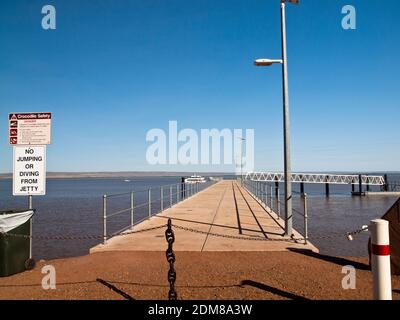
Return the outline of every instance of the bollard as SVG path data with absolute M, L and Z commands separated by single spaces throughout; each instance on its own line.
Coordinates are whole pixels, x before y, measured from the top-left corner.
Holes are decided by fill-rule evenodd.
M 371 262 L 373 277 L 373 296 L 374 300 L 392 300 L 391 278 L 390 261 L 389 232 L 389 221 L 381 219 L 370 220 L 371 223 L 369 228 L 371 233 Z

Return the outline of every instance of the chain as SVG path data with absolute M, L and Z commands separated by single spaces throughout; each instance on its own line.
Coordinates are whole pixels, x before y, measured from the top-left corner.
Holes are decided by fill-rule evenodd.
M 253 237 L 255 236 L 249 237 L 239 236 L 214 233 L 203 231 L 191 228 L 180 226 L 174 224 L 174 227 L 186 231 L 202 234 L 207 234 L 211 236 L 226 238 L 233 239 L 243 240 L 260 241 L 265 241 L 288 242 L 295 242 L 304 241 L 304 238 L 294 238 L 293 236 L 290 238 L 271 238 Z M 353 235 L 356 235 L 364 231 L 368 230 L 368 228 L 364 227 L 363 228 L 355 230 L 354 231 L 345 233 L 346 234 L 340 233 L 323 236 L 313 236 L 307 238 L 309 239 L 327 239 L 339 237 L 346 237 L 349 241 L 353 240 Z
M 179 226 L 174 224 L 174 228 L 175 227 L 182 230 L 191 232 L 195 233 L 204 234 L 212 236 L 225 238 L 243 240 L 264 241 L 280 241 L 282 242 L 293 241 L 304 240 L 300 238 L 270 238 L 254 237 L 249 237 L 230 235 L 223 234 L 208 232 L 186 227 Z
M 207 234 L 211 236 L 241 240 L 262 241 L 292 242 L 305 241 L 304 237 L 302 238 L 266 238 L 250 236 L 250 237 L 239 236 L 214 233 L 208 232 L 186 227 L 180 226 L 174 224 L 174 227 L 186 231 L 202 234 Z M 0 237 L 8 237 L 31 238 L 41 240 L 94 240 L 103 239 L 103 235 L 94 235 L 72 236 L 54 236 L 32 235 L 28 235 L 8 233 L 0 233 Z M 361 233 L 368 230 L 368 227 L 363 227 L 353 231 L 345 233 L 337 233 L 326 235 L 310 235 L 307 239 L 319 240 L 326 239 L 331 239 L 341 237 L 345 237 L 352 242 L 353 236 Z M 163 224 L 163 225 L 137 230 L 130 231 L 118 234 L 113 234 L 107 235 L 107 237 L 122 236 L 138 233 L 146 232 L 155 230 L 163 228 L 168 225 Z
M 30 238 L 42 240 L 92 240 L 103 239 L 103 235 L 95 235 L 73 236 L 53 236 L 31 235 L 16 234 L 8 233 L 0 233 L 0 237 L 14 237 L 25 238 L 29 239 Z M 139 233 L 146 232 L 163 228 L 167 225 L 164 224 L 162 225 L 139 230 L 130 231 L 119 234 L 111 234 L 106 237 L 122 236 Z
M 324 236 L 323 235 L 319 236 L 312 236 L 308 238 L 310 239 L 318 240 L 325 239 L 330 239 L 334 238 L 341 237 L 345 236 L 349 241 L 352 241 L 354 235 L 357 235 L 365 231 L 368 231 L 368 226 L 363 226 L 362 228 L 354 230 L 355 231 L 348 232 L 344 234 L 342 233 L 336 233 Z
M 171 219 L 168 219 L 167 229 L 165 232 L 165 236 L 168 243 L 168 247 L 166 251 L 166 254 L 167 260 L 169 264 L 168 277 L 168 281 L 170 285 L 169 293 L 168 294 L 169 300 L 177 300 L 177 293 L 175 289 L 176 276 L 176 272 L 174 266 L 175 259 L 175 255 L 173 251 L 173 244 L 175 240 L 175 236 L 173 231 L 172 228 L 172 223 Z

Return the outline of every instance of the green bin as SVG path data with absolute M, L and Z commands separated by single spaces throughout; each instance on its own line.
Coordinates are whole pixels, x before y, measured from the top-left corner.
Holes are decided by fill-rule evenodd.
M 35 264 L 34 260 L 31 257 L 31 238 L 21 236 L 31 236 L 31 227 L 32 217 L 35 211 L 29 209 L 27 210 L 16 210 L 0 211 L 0 277 L 5 277 L 34 268 Z

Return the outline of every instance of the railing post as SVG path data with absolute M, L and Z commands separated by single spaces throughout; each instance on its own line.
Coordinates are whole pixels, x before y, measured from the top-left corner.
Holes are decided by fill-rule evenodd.
M 274 186 L 270 185 L 270 208 L 272 212 L 273 210 L 273 187 Z
M 170 203 L 170 207 L 172 207 L 172 186 L 171 184 L 169 189 Z
M 163 192 L 164 194 L 163 190 L 163 186 L 161 186 L 160 189 L 160 209 L 162 213 L 164 207 L 163 202 L 164 202 L 163 197 Z
M 301 196 L 303 197 L 303 201 L 304 217 L 304 243 L 307 244 L 308 242 L 308 209 L 307 198 L 307 194 L 305 193 Z
M 149 188 L 148 191 L 148 215 L 150 219 L 151 216 L 151 188 Z
M 33 208 L 33 197 L 34 196 L 30 195 L 28 197 L 28 207 L 31 211 Z M 33 255 L 32 237 L 31 239 L 30 237 L 29 250 L 29 259 L 32 259 Z M 30 235 L 32 236 L 33 231 L 33 215 L 29 221 Z
M 177 184 L 176 187 L 176 203 L 180 202 L 179 201 L 179 184 Z
M 277 202 L 276 200 L 277 206 L 277 213 L 279 219 L 280 217 L 281 204 L 280 201 L 280 191 L 278 186 L 277 191 Z
M 134 222 L 134 192 L 131 192 L 131 227 L 133 226 Z
M 103 244 L 106 244 L 107 240 L 107 195 L 103 195 Z
M 263 198 L 264 206 L 267 207 L 267 195 L 266 190 L 267 190 L 266 186 L 266 182 L 264 182 L 263 185 L 263 193 L 264 197 Z

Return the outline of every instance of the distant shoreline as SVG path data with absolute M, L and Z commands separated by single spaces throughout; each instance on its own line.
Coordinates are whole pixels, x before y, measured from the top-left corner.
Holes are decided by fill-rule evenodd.
M 130 172 L 47 172 L 47 179 L 65 179 L 88 178 L 123 178 L 146 177 L 168 177 L 185 176 L 185 177 L 193 175 L 193 172 Z M 206 176 L 230 176 L 235 175 L 235 173 L 207 172 L 195 172 L 198 174 Z M 0 180 L 8 179 L 12 179 L 12 173 L 5 173 L 0 175 Z
M 240 175 L 233 172 L 187 172 L 166 172 L 160 171 L 156 172 L 144 171 L 123 171 L 119 172 L 47 172 L 47 179 L 66 179 L 89 178 L 123 178 L 146 177 L 168 177 L 185 176 L 185 177 L 193 175 L 194 173 L 205 176 L 231 176 Z M 326 171 L 322 173 L 341 174 L 375 174 L 379 175 L 388 174 L 399 174 L 400 171 L 378 171 L 362 172 L 344 171 L 340 172 L 336 171 Z M 0 180 L 12 179 L 12 173 L 0 173 Z M 317 172 L 307 171 L 307 173 L 320 173 L 322 172 Z

